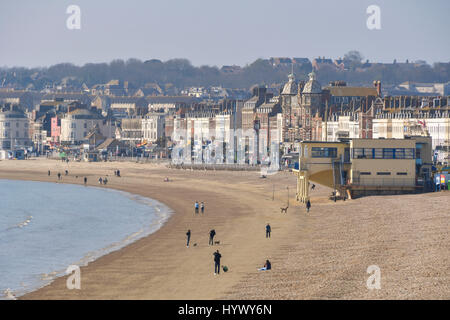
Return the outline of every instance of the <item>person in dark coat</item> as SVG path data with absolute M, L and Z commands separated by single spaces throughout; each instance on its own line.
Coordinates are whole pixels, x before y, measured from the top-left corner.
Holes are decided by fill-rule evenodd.
M 214 256 L 214 260 L 215 266 L 214 271 L 214 275 L 219 274 L 220 274 L 220 260 L 222 256 L 221 255 L 219 252 L 219 250 L 218 250 L 213 254 Z
M 209 245 L 214 245 L 214 237 L 216 234 L 215 230 L 213 228 L 209 233 Z
M 191 230 L 189 229 L 186 234 L 187 238 L 187 247 L 189 247 L 189 245 L 191 234 Z
M 309 211 L 311 207 L 311 203 L 309 199 L 306 204 L 307 213 L 308 211 L 309 213 Z
M 266 227 L 266 238 L 270 238 L 271 234 L 271 228 L 270 224 L 267 224 Z

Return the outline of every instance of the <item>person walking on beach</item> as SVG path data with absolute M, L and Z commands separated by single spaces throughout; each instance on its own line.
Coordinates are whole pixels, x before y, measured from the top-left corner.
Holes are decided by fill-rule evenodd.
M 200 204 L 201 210 L 202 215 L 204 212 L 204 207 L 205 209 L 204 202 L 201 202 L 201 206 Z
M 108 179 L 105 177 L 103 180 L 103 184 L 106 185 L 107 185 Z
M 221 255 L 219 252 L 219 250 L 218 250 L 213 254 L 214 256 L 214 261 L 215 265 L 214 270 L 214 275 L 219 274 L 220 274 L 220 260 L 222 256 Z
M 103 180 L 100 176 L 99 180 L 98 180 L 100 185 L 103 184 Z
M 65 170 L 65 176 L 69 175 L 68 174 L 68 170 Z
M 84 185 L 88 184 L 87 183 L 87 177 L 84 177 Z
M 120 170 L 117 170 L 117 177 L 121 177 L 120 172 Z
M 189 229 L 186 234 L 187 238 L 187 247 L 189 247 L 190 240 L 191 234 L 191 230 Z
M 51 174 L 51 172 L 52 171 L 48 170 L 48 176 L 52 175 Z
M 306 207 L 308 214 L 311 207 L 311 203 L 309 199 L 306 204 Z
M 271 234 L 271 228 L 270 224 L 267 224 L 266 227 L 266 238 L 270 238 Z
M 199 203 L 196 201 L 194 205 L 195 209 L 195 213 L 198 214 L 199 210 Z
M 61 173 L 58 172 L 57 177 L 58 175 L 58 180 L 61 180 Z
M 214 237 L 216 234 L 215 230 L 213 228 L 211 231 L 210 229 L 209 236 L 210 236 L 209 239 L 209 245 L 214 245 Z

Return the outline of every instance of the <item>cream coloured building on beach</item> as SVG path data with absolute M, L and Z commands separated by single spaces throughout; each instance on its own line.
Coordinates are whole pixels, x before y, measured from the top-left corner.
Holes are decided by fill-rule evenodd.
M 413 136 L 403 139 L 353 139 L 343 142 L 302 141 L 299 145 L 299 164 L 298 169 L 294 170 L 298 180 L 297 185 L 297 200 L 305 202 L 309 199 L 310 181 L 335 189 L 337 195 L 351 198 L 356 196 L 374 194 L 391 194 L 415 192 L 428 189 L 431 178 L 432 155 L 431 144 L 431 138 L 426 136 Z

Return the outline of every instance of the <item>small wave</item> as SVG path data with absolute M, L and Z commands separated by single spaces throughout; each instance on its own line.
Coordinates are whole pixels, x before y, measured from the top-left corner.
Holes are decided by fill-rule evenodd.
M 7 288 L 9 289 L 6 289 L 3 293 L 5 298 L 11 300 L 17 300 L 16 296 L 14 294 L 11 290 L 12 289 Z
M 29 215 L 31 216 L 26 217 L 23 221 L 17 224 L 6 229 L 6 231 L 19 228 L 22 228 L 26 226 L 30 223 L 32 222 L 33 216 Z

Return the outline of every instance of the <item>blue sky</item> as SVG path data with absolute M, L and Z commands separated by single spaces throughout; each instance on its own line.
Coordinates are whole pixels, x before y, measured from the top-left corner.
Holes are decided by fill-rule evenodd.
M 359 50 L 364 57 L 372 61 L 387 62 L 423 59 L 429 63 L 450 61 L 449 22 L 450 0 L 343 0 L 339 1 L 333 0 L 226 0 L 166 0 L 162 1 L 146 0 L 109 1 L 105 0 L 15 0 L 11 1 L 0 1 L 0 66 L 46 66 L 63 62 L 70 62 L 79 65 L 89 62 L 108 62 L 114 59 L 138 58 L 144 60 L 155 58 L 164 61 L 173 58 L 187 58 L 195 65 L 244 65 L 257 59 L 277 56 L 313 58 L 319 56 L 338 58 L 350 50 Z M 66 26 L 66 8 L 73 3 L 81 8 L 81 30 L 69 30 Z M 381 30 L 369 30 L 366 26 L 368 5 L 378 5 L 381 10 Z

